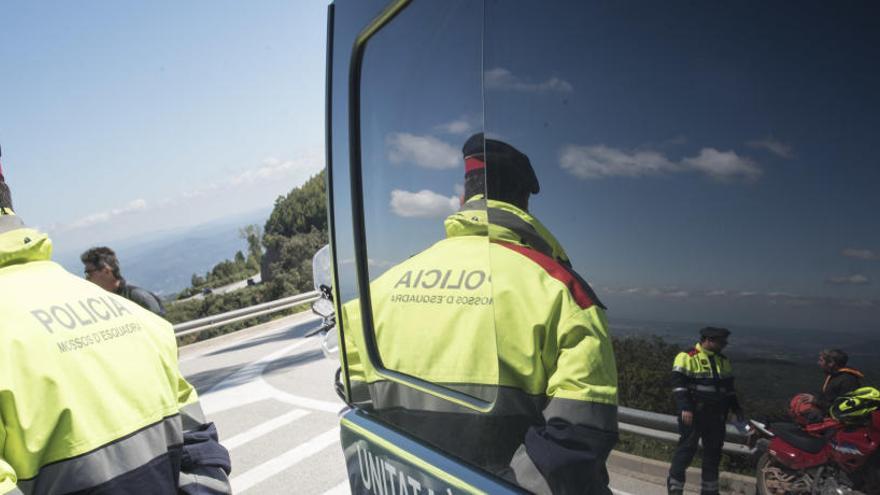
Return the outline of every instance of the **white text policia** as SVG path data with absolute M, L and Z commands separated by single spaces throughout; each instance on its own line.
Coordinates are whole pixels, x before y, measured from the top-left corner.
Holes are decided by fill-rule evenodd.
M 413 270 L 406 271 L 394 286 L 395 289 L 402 287 L 413 289 L 423 288 L 424 289 L 438 289 L 455 290 L 460 289 L 475 290 L 481 287 L 487 280 L 491 282 L 491 277 L 481 270 L 459 270 L 455 271 L 450 269 L 444 272 L 438 269 L 431 269 L 427 270 L 418 270 L 413 281 Z
M 106 321 L 123 316 L 124 314 L 131 315 L 130 310 L 113 298 L 97 297 L 92 297 L 81 300 L 53 305 L 45 309 L 39 309 L 31 310 L 31 314 L 39 321 L 50 334 L 54 333 L 60 327 L 70 330 L 91 325 L 100 321 Z

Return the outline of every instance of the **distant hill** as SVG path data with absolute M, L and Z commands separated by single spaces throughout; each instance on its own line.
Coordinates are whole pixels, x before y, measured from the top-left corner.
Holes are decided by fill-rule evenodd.
M 203 274 L 221 261 L 232 258 L 238 250 L 247 252 L 247 242 L 239 237 L 239 229 L 250 224 L 264 225 L 271 209 L 262 209 L 185 229 L 146 234 L 137 238 L 110 245 L 117 253 L 120 260 L 123 276 L 132 283 L 162 295 L 169 295 L 188 287 L 193 273 Z M 58 252 L 54 258 L 72 273 L 82 274 L 82 265 L 79 260 L 80 252 Z

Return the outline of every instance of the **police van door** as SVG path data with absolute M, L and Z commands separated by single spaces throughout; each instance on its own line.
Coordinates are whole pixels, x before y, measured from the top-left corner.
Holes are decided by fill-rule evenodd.
M 441 2 L 336 1 L 330 8 L 328 64 L 328 161 L 335 282 L 334 286 L 345 392 L 351 408 L 341 419 L 342 440 L 353 493 L 519 493 L 517 487 L 502 476 L 519 441 L 509 431 L 511 418 L 497 414 L 503 391 L 499 384 L 498 338 L 496 333 L 486 206 L 478 204 L 485 191 L 466 187 L 468 176 L 484 172 L 469 166 L 462 150 L 470 137 L 483 131 L 482 62 L 483 3 L 466 0 Z M 472 198 L 476 202 L 463 210 L 462 205 Z

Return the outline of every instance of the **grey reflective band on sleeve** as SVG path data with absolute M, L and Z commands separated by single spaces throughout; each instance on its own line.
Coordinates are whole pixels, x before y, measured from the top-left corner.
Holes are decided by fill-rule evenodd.
M 213 476 L 205 474 L 201 474 L 181 472 L 178 486 L 180 494 L 189 495 L 230 495 L 232 492 L 231 485 L 225 473 L 220 468 L 216 468 L 217 474 Z
M 710 385 L 697 385 L 694 387 L 696 391 L 703 392 L 716 392 L 718 391 L 717 387 Z
M 184 430 L 189 430 L 197 427 L 207 422 L 206 417 L 198 401 L 197 402 L 186 405 L 180 409 L 180 413 Z
M 543 495 L 552 495 L 552 491 L 547 481 L 540 472 L 528 454 L 525 445 L 520 445 L 514 454 L 510 464 L 511 469 L 514 473 L 517 483 L 522 487 L 536 494 Z
M 673 389 L 673 393 L 683 392 L 687 392 L 688 390 L 688 388 L 684 387 L 677 387 Z
M 145 465 L 162 455 L 167 454 L 170 446 L 183 446 L 183 434 L 180 416 L 175 415 L 138 431 L 124 438 L 73 458 L 63 460 L 41 467 L 36 477 L 19 481 L 18 485 L 21 491 L 26 494 L 41 493 L 64 493 L 81 491 L 94 487 Z M 39 482 L 39 492 L 34 491 Z
M 618 409 L 616 405 L 554 397 L 549 400 L 543 412 L 544 419 L 549 422 L 551 418 L 559 418 L 573 424 L 589 426 L 601 430 L 612 432 L 618 432 Z

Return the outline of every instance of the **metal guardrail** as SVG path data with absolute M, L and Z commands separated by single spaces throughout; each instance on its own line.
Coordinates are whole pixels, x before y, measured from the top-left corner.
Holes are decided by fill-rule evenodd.
M 188 335 L 251 318 L 284 310 L 302 304 L 312 302 L 320 297 L 320 292 L 315 291 L 304 293 L 256 305 L 174 325 L 174 330 L 177 337 Z
M 177 337 L 196 333 L 251 318 L 284 310 L 302 304 L 312 302 L 320 297 L 320 291 L 313 291 L 252 306 L 175 325 L 174 330 Z M 675 416 L 620 406 L 619 411 L 619 427 L 620 431 L 674 443 L 678 441 L 678 422 Z M 746 436 L 728 424 L 723 450 L 728 453 L 738 455 L 749 455 L 754 452 L 746 444 Z
M 619 407 L 619 419 L 618 423 L 620 431 L 631 433 L 673 443 L 678 441 L 678 421 L 675 416 L 624 407 Z M 751 455 L 753 451 L 746 443 L 747 437 L 731 425 L 726 425 L 726 433 L 723 451 L 730 454 L 739 455 Z

